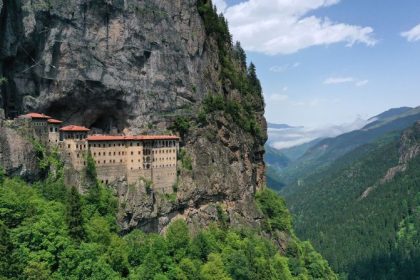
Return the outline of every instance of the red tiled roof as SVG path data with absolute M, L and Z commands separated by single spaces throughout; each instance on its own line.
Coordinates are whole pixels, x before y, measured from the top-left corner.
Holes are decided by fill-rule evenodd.
M 83 132 L 87 132 L 91 130 L 87 128 L 86 127 L 73 125 L 69 125 L 69 126 L 62 127 L 60 130 L 61 131 L 66 131 Z
M 29 113 L 24 115 L 19 116 L 22 118 L 26 118 L 39 119 L 50 119 L 51 117 L 40 113 L 36 113 L 32 112 L 33 113 Z
M 62 121 L 55 119 L 48 119 L 48 123 L 55 124 L 61 124 L 62 122 Z
M 151 135 L 131 136 L 120 136 L 100 135 L 92 135 L 87 138 L 88 141 L 131 141 L 152 140 L 179 140 L 179 137 L 170 135 Z

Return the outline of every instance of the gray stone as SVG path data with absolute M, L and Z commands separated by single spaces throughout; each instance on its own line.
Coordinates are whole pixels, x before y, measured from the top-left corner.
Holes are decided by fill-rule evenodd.
M 228 95 L 241 102 L 243 97 L 226 82 L 224 89 L 220 80 L 220 64 L 216 43 L 206 36 L 204 25 L 196 7 L 196 0 L 124 0 L 115 1 L 93 0 L 54 0 L 50 10 L 45 0 L 33 1 L 29 0 L 1 1 L 7 8 L 3 14 L 0 47 L 0 76 L 5 76 L 10 82 L 6 84 L 3 103 L 9 117 L 15 109 L 21 113 L 28 110 L 40 111 L 65 121 L 90 127 L 95 131 L 119 130 L 126 133 L 165 132 L 178 114 L 195 119 L 203 99 L 210 93 L 220 93 Z M 180 169 L 176 199 L 153 192 L 147 193 L 143 181 L 131 187 L 122 180 L 112 187 L 120 202 L 118 220 L 124 231 L 138 228 L 161 233 L 172 219 L 184 218 L 194 229 L 199 229 L 218 219 L 216 207 L 221 206 L 233 225 L 257 225 L 261 215 L 256 209 L 253 198 L 256 190 L 265 186 L 263 158 L 265 135 L 261 139 L 244 131 L 220 113 L 208 116 L 209 126 L 193 126 L 183 142 L 188 155 L 192 162 L 192 170 Z M 16 133 L 8 130 L 0 134 L 2 161 L 13 174 L 30 174 L 34 168 L 33 153 L 24 142 L 10 142 Z M 255 114 L 262 130 L 266 130 L 262 97 L 255 101 L 261 110 Z M 82 184 L 80 177 L 75 175 L 65 180 Z M 25 152 L 28 158 L 21 157 Z

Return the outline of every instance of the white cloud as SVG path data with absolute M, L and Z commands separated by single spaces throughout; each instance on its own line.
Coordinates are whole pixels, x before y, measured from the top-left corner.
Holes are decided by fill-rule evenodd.
M 359 80 L 361 81 L 357 81 L 356 84 L 357 87 L 362 87 L 368 84 L 369 82 L 369 80 Z
M 324 82 L 324 84 L 329 85 L 339 84 L 348 83 L 354 82 L 356 80 L 352 77 L 329 77 L 331 78 L 327 78 Z
M 300 66 L 300 63 L 298 62 L 296 62 L 292 64 L 277 65 L 270 67 L 269 71 L 279 73 L 284 72 L 291 69 L 296 68 Z
M 285 101 L 289 99 L 289 96 L 288 95 L 280 94 L 273 94 L 269 96 L 269 99 L 273 101 Z M 284 88 L 283 91 L 285 91 Z M 286 90 L 287 92 L 287 87 Z
M 311 128 L 299 127 L 281 130 L 273 129 L 268 129 L 268 137 L 269 135 L 268 143 L 272 146 L 278 149 L 288 148 L 306 143 L 318 138 L 334 137 L 350 131 L 361 129 L 371 121 L 365 120 L 360 117 L 351 122 L 338 125 L 328 125 L 321 127 Z
M 408 42 L 412 42 L 419 41 L 420 39 L 420 24 L 407 31 L 401 33 L 401 36 L 406 38 Z
M 227 3 L 223 0 L 213 0 L 213 4 L 216 5 L 217 8 L 219 13 L 221 12 L 224 13 L 227 7 Z
M 364 27 L 360 26 L 334 22 L 327 18 L 321 18 L 314 16 L 308 16 L 309 13 L 315 10 L 337 4 L 341 0 L 249 0 L 226 8 L 226 2 L 223 0 L 218 0 L 213 2 L 217 5 L 219 10 L 223 11 L 228 21 L 235 40 L 239 40 L 246 50 L 259 52 L 272 55 L 279 54 L 291 54 L 308 47 L 326 45 L 343 42 L 349 47 L 357 43 L 362 43 L 369 46 L 375 45 L 376 41 L 373 37 L 373 29 L 370 27 Z
M 329 77 L 331 78 L 327 78 L 324 82 L 325 85 L 333 85 L 349 83 L 354 83 L 354 85 L 358 87 L 362 87 L 368 84 L 369 82 L 369 80 L 360 80 L 353 77 Z

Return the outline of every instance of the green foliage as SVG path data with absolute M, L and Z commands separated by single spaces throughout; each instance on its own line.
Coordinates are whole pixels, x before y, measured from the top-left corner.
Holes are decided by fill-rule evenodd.
M 311 240 L 316 248 L 331 263 L 332 267 L 350 279 L 414 279 L 420 275 L 420 236 L 419 232 L 420 224 L 419 214 L 420 200 L 420 158 L 418 157 L 411 161 L 404 172 L 396 175 L 393 180 L 381 183 L 380 182 L 389 169 L 399 164 L 399 141 L 392 136 L 385 139 L 359 148 L 335 161 L 328 169 L 305 178 L 304 183 L 295 187 L 294 193 L 285 193 L 287 201 L 291 205 L 295 215 L 295 229 L 300 237 Z M 371 191 L 363 199 L 362 194 L 370 187 Z M 315 264 L 312 269 L 315 276 L 319 270 Z
M 235 100 L 227 99 L 221 95 L 215 94 L 217 95 L 209 95 L 204 99 L 203 103 L 202 114 L 207 115 L 211 113 L 219 111 L 223 111 L 232 121 L 247 132 L 252 134 L 262 139 L 262 130 L 257 121 L 255 117 L 253 112 L 252 105 L 247 104 L 247 99 L 245 100 L 245 104 L 243 105 L 239 102 Z M 199 115 L 199 120 L 202 119 L 206 121 L 208 120 Z
M 178 158 L 181 162 L 183 168 L 191 171 L 193 168 L 192 164 L 192 160 L 190 156 L 187 153 L 185 149 L 180 149 L 178 154 Z
M 5 172 L 3 168 L 0 166 L 0 186 L 3 184 L 5 176 Z
M 284 199 L 280 197 L 275 193 L 266 188 L 256 194 L 256 198 L 257 204 L 263 213 L 266 218 L 265 221 L 265 230 L 269 231 L 269 232 L 277 230 L 290 232 L 292 227 L 291 218 L 288 210 L 285 203 Z
M 182 138 L 187 134 L 191 126 L 191 124 L 190 120 L 183 116 L 178 116 L 175 120 L 170 129 L 174 131 L 179 132 Z
M 2 76 L 0 76 L 0 86 L 1 86 L 7 83 L 8 82 L 7 78 L 6 78 Z
M 84 223 L 82 213 L 82 208 L 80 196 L 77 189 L 74 187 L 72 187 L 68 195 L 67 202 L 67 213 L 66 218 L 68 226 L 69 231 L 69 235 L 74 239 L 79 241 L 83 240 L 85 236 L 84 227 L 83 228 Z
M 96 165 L 94 160 L 90 152 L 89 154 L 88 152 L 86 160 L 87 164 L 86 170 L 86 174 L 89 180 L 90 179 L 91 181 L 95 181 L 97 180 L 97 176 Z
M 66 200 L 46 199 L 39 188 L 34 188 L 19 180 L 6 178 L 0 190 L 0 274 L 8 279 L 185 279 L 189 280 L 202 279 L 236 279 L 240 280 L 269 279 L 312 279 L 311 275 L 321 275 L 320 279 L 334 279 L 334 275 L 320 256 L 313 253 L 313 249 L 296 240 L 296 245 L 301 247 L 299 255 L 286 257 L 279 254 L 276 246 L 270 241 L 252 231 L 240 231 L 214 225 L 199 232 L 193 238 L 189 233 L 186 223 L 180 220 L 173 222 L 167 229 L 165 236 L 154 234 L 146 234 L 136 229 L 123 237 L 119 236 L 115 221 L 114 206 L 104 210 L 104 204 L 113 204 L 107 189 L 99 185 L 100 194 L 98 204 L 94 205 L 84 195 L 80 196 L 74 188 L 70 190 Z
M 200 275 L 201 277 L 200 278 L 204 280 L 230 280 L 232 279 L 228 274 L 223 264 L 222 258 L 219 254 L 211 253 L 208 258 L 208 262 L 201 267 Z
M 144 183 L 144 185 L 146 193 L 150 194 L 153 188 L 153 181 L 149 179 L 145 178 L 141 178 L 141 181 L 145 182 Z

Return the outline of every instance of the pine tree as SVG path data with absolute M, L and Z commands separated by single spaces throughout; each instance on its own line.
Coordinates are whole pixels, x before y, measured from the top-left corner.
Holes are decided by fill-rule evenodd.
M 87 164 L 86 173 L 88 181 L 90 185 L 88 190 L 88 194 L 87 198 L 90 203 L 95 204 L 99 204 L 100 194 L 100 189 L 99 184 L 97 180 L 97 173 L 94 159 L 90 153 L 88 153 L 87 158 Z
M 247 67 L 246 58 L 247 60 L 246 54 L 239 41 L 237 41 L 235 47 L 236 56 L 239 61 L 240 61 L 242 69 L 244 69 L 245 72 Z
M 74 239 L 79 241 L 84 239 L 85 235 L 83 224 L 82 207 L 79 193 L 75 187 L 72 187 L 68 195 L 67 204 L 67 220 L 69 231 L 70 236 Z
M 250 87 L 253 93 L 260 94 L 262 93 L 262 89 L 261 84 L 258 78 L 256 73 L 256 69 L 255 65 L 251 62 L 249 67 L 248 70 L 248 80 L 250 84 Z

